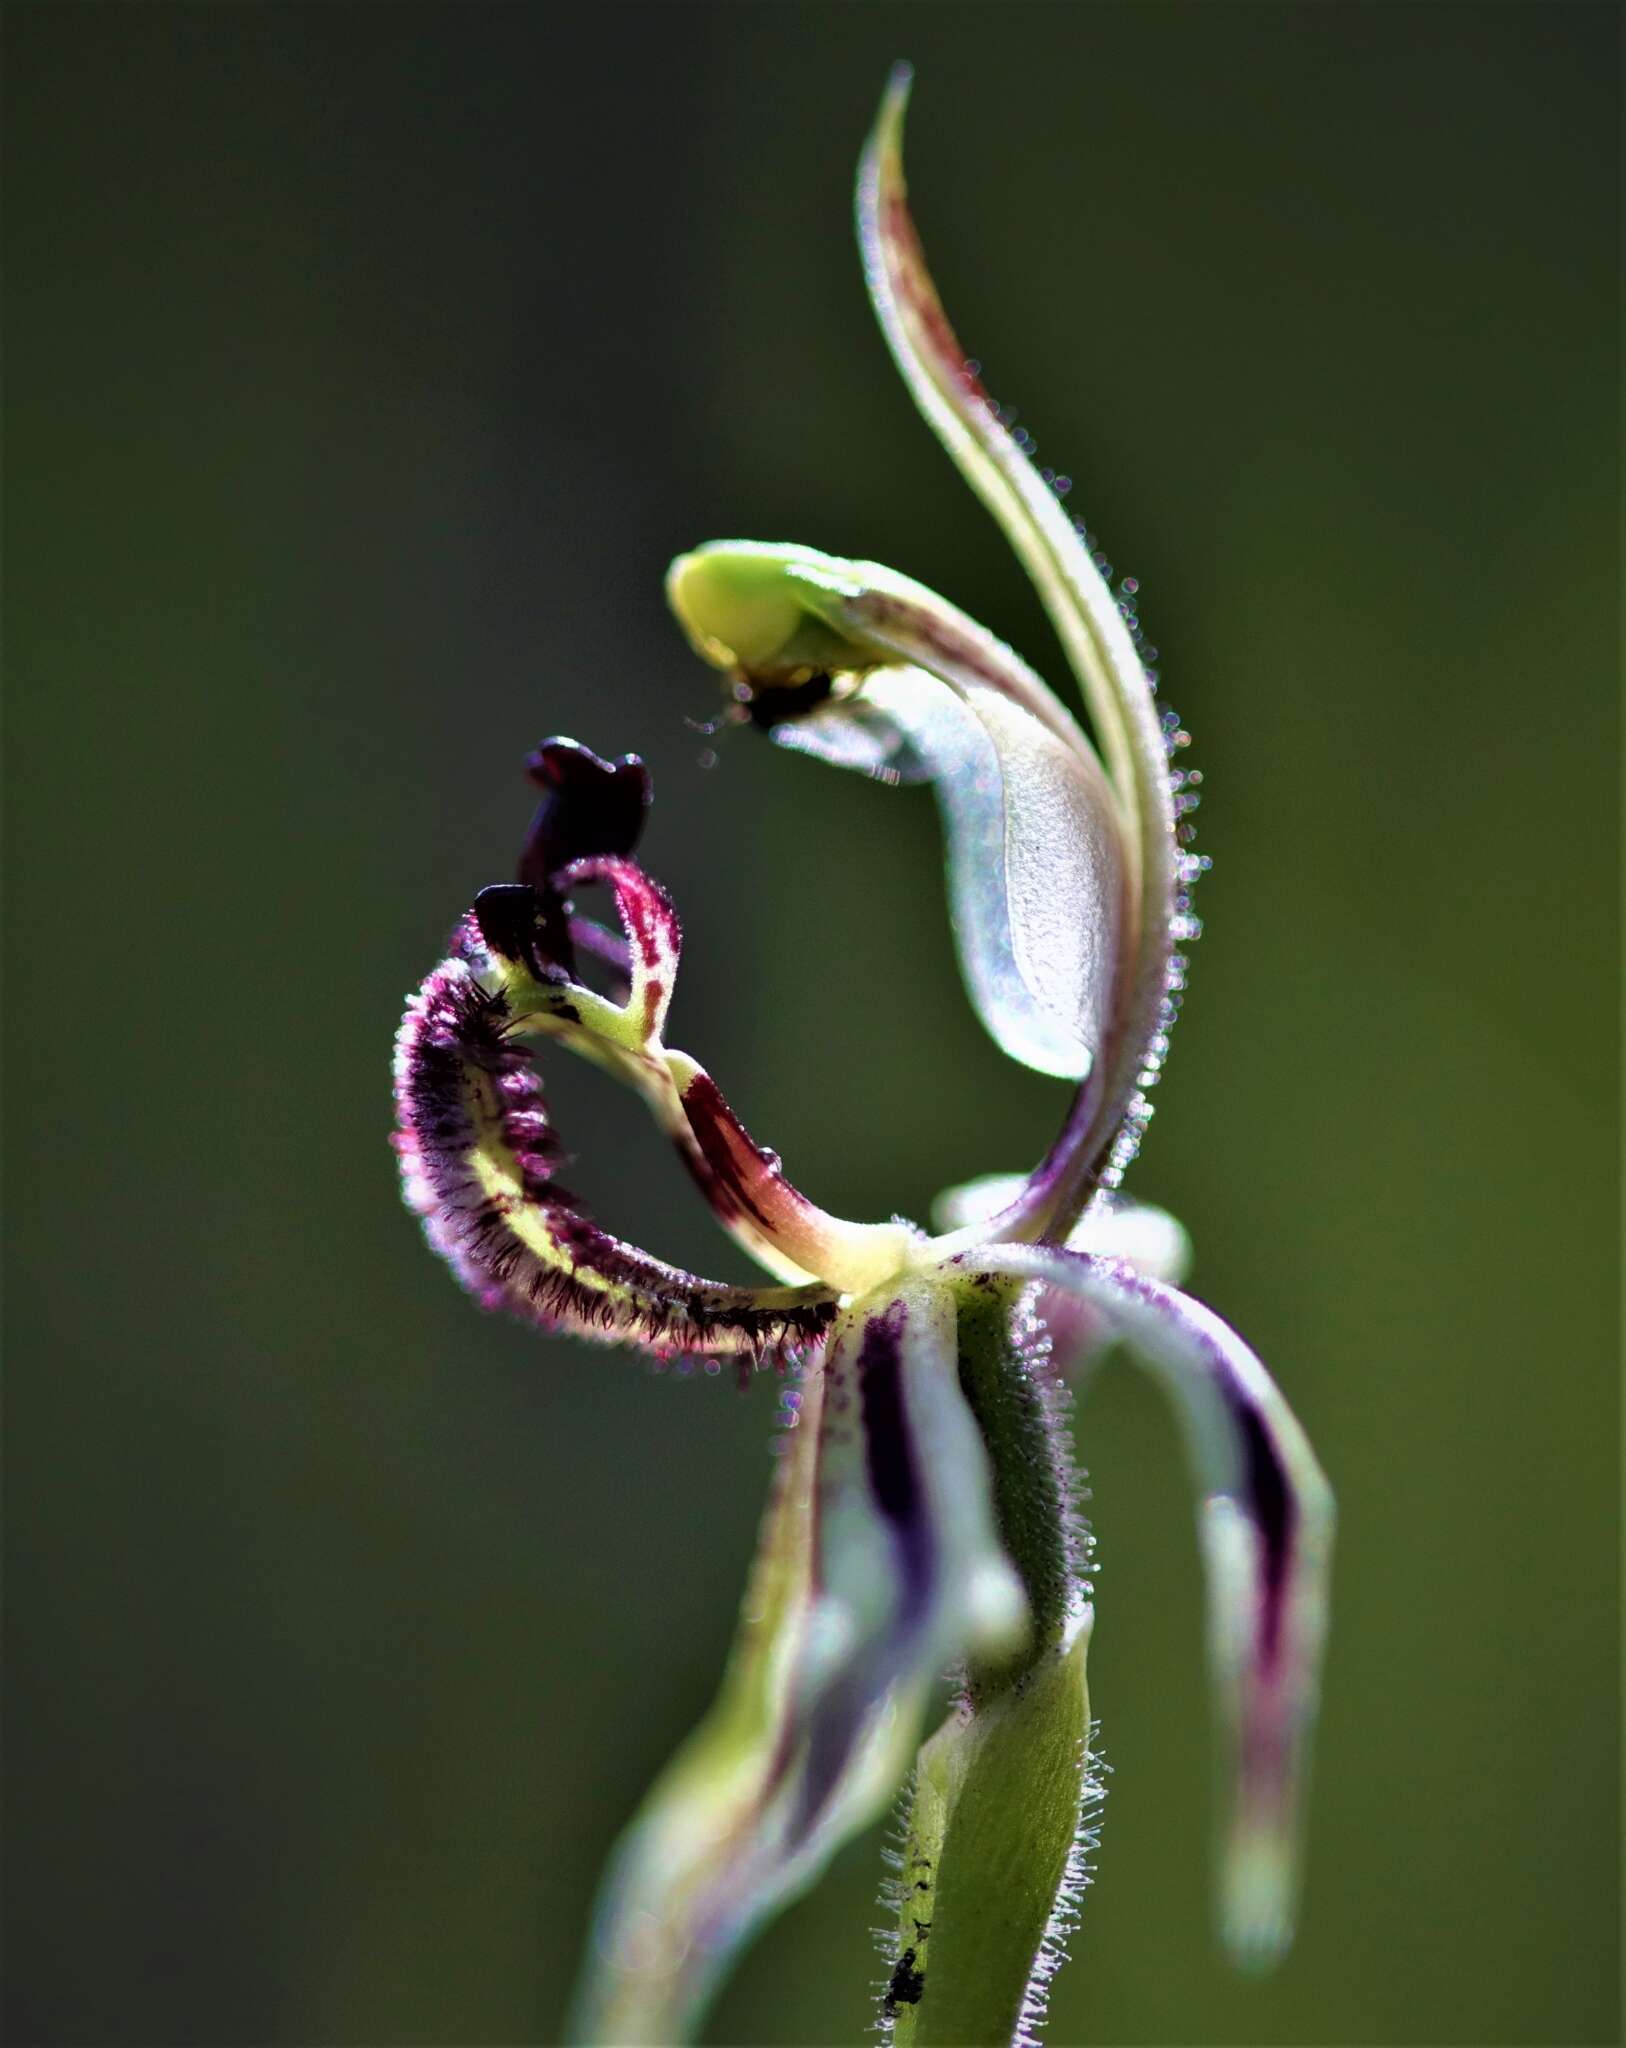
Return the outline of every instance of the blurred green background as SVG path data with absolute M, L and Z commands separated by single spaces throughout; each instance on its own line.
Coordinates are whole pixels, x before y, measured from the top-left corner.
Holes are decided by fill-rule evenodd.
M 915 59 L 912 187 L 951 312 L 1142 598 L 1205 783 L 1206 939 L 1135 1189 L 1184 1216 L 1199 1248 L 1193 1286 L 1242 1325 L 1285 1383 L 1341 1493 L 1341 1551 L 1302 1940 L 1275 1980 L 1238 1982 L 1209 1935 L 1209 1755 L 1190 1498 L 1169 1416 L 1136 1373 L 1110 1370 L 1079 1423 L 1103 1554 L 1093 1684 L 1113 1774 L 1099 1868 L 1049 2039 L 1125 2043 L 1559 2043 L 1617 2039 L 1618 1585 L 1614 1127 L 1616 11 L 1582 6 L 13 7 L 8 8 L 10 1311 L 7 1519 L 10 2038 L 21 2043 L 503 2043 L 555 2038 L 598 1864 L 643 1786 L 710 1695 L 766 1485 L 771 1393 L 676 1382 L 476 1313 L 399 1209 L 388 1150 L 387 1051 L 401 1002 L 478 886 L 506 876 L 529 806 L 518 757 L 547 732 L 647 754 L 659 793 L 646 858 L 675 891 L 689 935 L 674 1027 L 816 1197 L 853 1214 L 922 1213 L 944 1183 L 1036 1156 L 1065 1091 L 1000 1063 L 957 990 L 929 799 L 864 786 L 735 734 L 708 773 L 685 721 L 715 699 L 662 610 L 666 559 L 706 536 L 788 538 L 893 562 L 1059 668 L 1021 575 L 908 406 L 865 308 L 848 224 L 851 169 L 891 60 Z M 853 2042 L 867 2028 L 877 1850 L 866 1841 L 759 1944 L 714 2015 L 721 2043 Z M 567 1063 L 556 1101 L 607 1220 L 666 1255 L 740 1271 L 631 1102 Z

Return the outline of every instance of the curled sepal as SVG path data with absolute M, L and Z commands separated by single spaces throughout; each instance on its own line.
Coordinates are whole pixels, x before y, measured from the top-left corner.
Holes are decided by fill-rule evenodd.
M 1212 1310 L 1123 1261 L 1049 1247 L 993 1246 L 965 1256 L 974 1270 L 1036 1280 L 1081 1297 L 1162 1379 L 1175 1401 L 1202 1491 L 1198 1523 L 1208 1588 L 1210 1654 L 1221 1711 L 1234 1755 L 1234 1795 L 1222 1855 L 1220 1910 L 1222 1935 L 1239 1962 L 1262 1966 L 1275 1960 L 1291 1938 L 1296 1901 L 1298 1830 L 1326 1621 L 1333 1514 L 1332 1494 L 1302 1430 L 1257 1356 Z
M 841 560 L 804 547 L 721 541 L 674 562 L 667 593 L 693 644 L 748 692 L 753 715 L 782 745 L 889 780 L 931 780 L 944 824 L 951 918 L 969 992 L 982 1021 L 1006 1054 L 1043 1073 L 1078 1079 L 1091 1071 L 1118 1005 L 1125 902 L 1124 827 L 1116 797 L 1079 726 L 1014 652 L 934 592 L 874 563 Z M 825 660 L 823 695 L 810 696 L 809 662 Z
M 752 1290 L 701 1279 L 657 1260 L 606 1232 L 561 1178 L 567 1160 L 551 1120 L 532 1051 L 514 1041 L 514 1015 L 503 986 L 488 986 L 470 963 L 490 960 L 472 915 L 459 933 L 462 952 L 441 963 L 410 1000 L 397 1037 L 394 1070 L 398 1152 L 406 1201 L 423 1219 L 426 1237 L 485 1306 L 505 1307 L 549 1328 L 564 1327 L 604 1341 L 636 1343 L 655 1352 L 775 1353 L 816 1339 L 828 1327 L 836 1303 L 823 1288 Z
M 881 2019 L 897 2048 L 999 2048 L 1032 2042 L 1045 2015 L 1049 1981 L 1062 1960 L 1086 1879 L 1087 1821 L 1099 1791 L 1089 1773 L 1089 1714 L 1086 1667 L 1092 1610 L 1083 1605 L 1060 1640 L 1029 1665 L 1017 1684 L 974 1707 L 963 1701 L 922 1749 L 912 1785 L 895 1880 L 896 1925 L 887 1944 L 889 1971 L 881 1996 Z
M 1022 1640 L 1026 1605 L 995 1532 L 986 1457 L 955 1373 L 955 1301 L 942 1281 L 925 1277 L 844 1310 L 822 1362 L 805 1381 L 792 1455 L 782 1468 L 724 1690 L 711 1714 L 660 1780 L 617 1851 L 599 1908 L 573 2038 L 594 2042 L 674 2042 L 687 2037 L 723 1970 L 760 1921 L 811 1882 L 835 1848 L 884 1809 L 905 1773 L 933 1678 L 957 1654 L 1009 1655 Z

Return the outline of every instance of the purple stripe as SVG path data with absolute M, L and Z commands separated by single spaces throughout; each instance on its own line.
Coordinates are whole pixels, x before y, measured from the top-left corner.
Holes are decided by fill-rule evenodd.
M 902 1340 L 907 1319 L 907 1308 L 900 1301 L 868 1323 L 856 1366 L 863 1408 L 867 1475 L 877 1506 L 890 1525 L 903 1570 L 904 1598 L 897 1622 L 905 1628 L 919 1618 L 930 1598 L 935 1549 L 913 1442 L 910 1436 L 902 1379 Z
M 1285 1599 L 1298 1517 L 1290 1486 L 1275 1445 L 1259 1413 L 1249 1398 L 1232 1383 L 1226 1390 L 1235 1418 L 1245 1464 L 1247 1502 L 1259 1533 L 1263 1555 L 1261 1563 L 1261 1610 L 1258 1623 L 1259 1664 L 1267 1669 L 1275 1664 L 1282 1642 Z
M 865 1473 L 875 1505 L 891 1531 L 902 1581 L 901 1601 L 891 1628 L 834 1681 L 810 1717 L 791 1827 L 793 1843 L 815 1826 L 842 1779 L 877 1701 L 910 1660 L 910 1639 L 929 1608 L 934 1593 L 937 1548 L 909 1422 L 903 1376 L 903 1348 L 908 1312 L 904 1303 L 896 1302 L 866 1323 L 855 1364 L 865 1443 Z M 780 1771 L 794 1767 L 795 1749 L 787 1745 L 780 1757 Z

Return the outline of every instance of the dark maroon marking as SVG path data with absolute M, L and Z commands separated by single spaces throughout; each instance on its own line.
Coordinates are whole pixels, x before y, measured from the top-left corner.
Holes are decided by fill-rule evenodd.
M 518 879 L 549 895 L 551 879 L 558 870 L 583 858 L 630 855 L 641 834 L 652 795 L 650 772 L 639 758 L 630 754 L 610 763 L 572 739 L 557 736 L 544 742 L 526 757 L 526 775 L 543 793 L 524 840 L 517 871 Z
M 715 1197 L 721 1194 L 733 1215 L 746 1215 L 769 1235 L 775 1230 L 773 1220 L 757 1205 L 745 1183 L 736 1160 L 736 1152 L 742 1150 L 751 1155 L 767 1174 L 774 1171 L 761 1151 L 755 1146 L 709 1075 L 696 1074 L 681 1098 L 707 1173 L 703 1176 L 695 1170 L 694 1156 L 680 1145 L 680 1150 L 713 1205 L 723 1212 Z
M 763 730 L 806 716 L 830 697 L 833 685 L 828 672 L 818 672 L 801 683 L 783 685 L 769 684 L 754 689 L 746 705 L 747 714 L 752 724 Z
M 892 192 L 881 202 L 885 219 L 882 230 L 894 291 L 913 309 L 939 365 L 968 395 L 993 403 L 977 375 L 968 368 L 966 355 L 929 280 L 922 243 L 902 193 Z
M 730 1188 L 724 1184 L 706 1159 L 683 1134 L 673 1140 L 680 1159 L 715 1216 L 726 1227 L 738 1221 L 743 1213 Z
M 1244 1396 L 1236 1408 L 1237 1428 L 1241 1437 L 1249 1505 L 1259 1531 L 1262 1553 L 1262 1610 L 1258 1629 L 1260 1662 L 1267 1667 L 1273 1665 L 1280 1647 L 1285 1597 L 1297 1514 L 1276 1448 L 1254 1406 Z

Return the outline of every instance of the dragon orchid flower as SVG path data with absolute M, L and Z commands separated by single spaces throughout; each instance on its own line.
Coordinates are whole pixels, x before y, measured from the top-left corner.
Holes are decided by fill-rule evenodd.
M 397 1145 L 407 1193 L 433 1244 L 477 1297 L 554 1330 L 782 1375 L 786 1433 L 734 1653 L 716 1706 L 658 1783 L 617 1849 L 600 1901 L 574 2027 L 588 2041 L 669 2042 L 689 2033 L 740 1942 L 908 1784 L 880 2015 L 899 2042 L 998 2042 L 1031 2039 L 1077 1898 L 1092 1790 L 1085 1660 L 1093 1608 L 1066 1431 L 1067 1369 L 1116 1339 L 1153 1368 L 1174 1398 L 1197 1471 L 1214 1677 L 1236 1777 L 1220 1875 L 1222 1932 L 1240 1959 L 1269 1961 L 1292 1926 L 1297 1814 L 1324 1622 L 1331 1498 L 1304 1436 L 1256 1356 L 1218 1316 L 1177 1290 L 1185 1243 L 1174 1221 L 1117 1193 L 1137 1146 L 1178 1004 L 1191 917 L 1190 779 L 1169 769 L 1178 723 L 1158 710 L 1127 582 L 1115 595 L 1051 479 L 988 398 L 944 318 L 906 208 L 900 153 L 907 74 L 897 75 L 861 164 L 857 218 L 870 296 L 911 395 L 1032 576 L 1081 686 L 1100 755 L 1070 713 L 1012 651 L 935 593 L 889 570 L 788 545 L 712 543 L 673 564 L 667 594 L 693 646 L 724 675 L 731 712 L 788 748 L 889 781 L 928 781 L 943 815 L 952 926 L 975 1010 L 1007 1055 L 1076 1089 L 1053 1148 L 1027 1178 L 991 1177 L 946 1197 L 935 1237 L 905 1222 L 853 1223 L 817 1207 L 748 1133 L 705 1068 L 664 1039 L 682 937 L 672 901 L 633 857 L 650 802 L 647 771 L 556 738 L 526 764 L 542 795 L 513 880 L 483 890 L 407 1010 L 396 1048 Z M 609 1234 L 570 1188 L 538 1067 L 552 1045 L 583 1055 L 641 1093 L 721 1224 L 765 1267 L 773 1286 L 734 1287 L 679 1271 Z M 949 1720 L 916 1752 L 933 1687 L 952 1668 L 960 1685 Z M 578 907 L 591 884 L 609 889 L 618 931 Z

